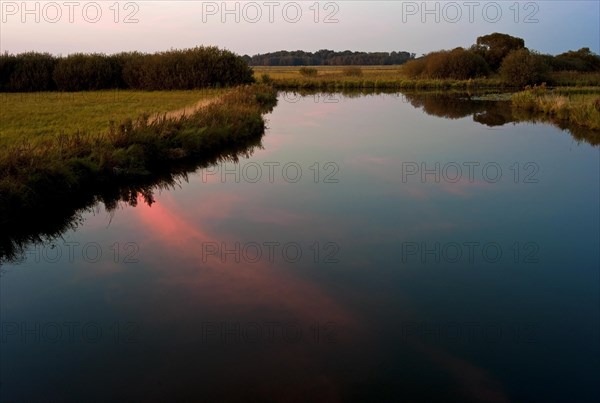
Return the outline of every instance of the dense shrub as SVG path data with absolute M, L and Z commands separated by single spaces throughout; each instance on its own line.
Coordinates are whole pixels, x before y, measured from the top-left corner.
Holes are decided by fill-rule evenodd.
M 189 89 L 211 87 L 229 86 L 239 84 L 249 83 L 253 81 L 253 71 L 242 58 L 228 51 L 219 49 L 215 47 L 198 47 L 193 49 L 169 51 L 150 55 L 135 53 L 119 55 L 124 60 L 123 71 L 123 78 L 128 88 L 147 90 L 160 90 Z
M 540 83 L 543 81 L 547 72 L 547 66 L 543 63 L 543 59 L 541 56 L 531 52 L 527 49 L 521 49 L 511 53 L 504 58 L 500 71 L 501 76 L 505 82 L 518 86 L 523 87 L 527 85 L 532 85 Z
M 58 90 L 65 91 L 81 91 L 117 88 L 119 85 L 121 73 L 121 67 L 115 58 L 100 54 L 74 54 L 64 58 L 59 59 L 53 74 L 54 81 Z
M 484 59 L 480 56 L 470 51 L 465 50 L 462 48 L 457 48 L 451 51 L 443 51 L 430 54 L 426 59 L 426 75 L 430 78 L 439 78 L 466 79 L 484 76 L 488 73 L 489 69 Z
M 24 92 L 53 90 L 70 91 L 96 90 L 114 88 L 127 88 L 143 90 L 177 90 L 229 86 L 253 82 L 253 72 L 244 59 L 227 50 L 222 50 L 216 47 L 197 47 L 192 49 L 176 50 L 153 54 L 143 54 L 138 52 L 124 53 L 109 56 L 101 54 L 74 54 L 61 59 L 48 54 L 30 53 L 15 55 L 0 55 L 0 91 Z
M 549 63 L 553 71 L 572 71 L 587 72 L 600 71 L 600 57 L 592 52 L 591 52 L 589 48 L 583 48 L 576 51 L 569 51 L 553 57 L 549 56 Z
M 425 75 L 426 65 L 426 59 L 423 57 L 409 61 L 402 66 L 401 71 L 409 77 L 414 78 L 421 77 Z
M 52 75 L 58 60 L 50 54 L 29 52 L 18 55 L 12 55 L 6 54 L 0 55 L 0 91 L 18 92 L 41 91 L 47 91 L 55 89 L 55 86 Z
M 419 77 L 423 78 L 454 79 L 459 79 L 461 80 L 485 76 L 489 73 L 489 68 L 483 58 L 471 51 L 461 48 L 457 48 L 451 51 L 443 51 L 433 52 L 422 58 L 411 61 L 404 65 L 403 70 L 409 76 L 415 78 Z

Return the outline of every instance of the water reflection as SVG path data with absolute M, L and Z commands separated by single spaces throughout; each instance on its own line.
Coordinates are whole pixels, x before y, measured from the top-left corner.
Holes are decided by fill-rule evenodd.
M 600 145 L 600 132 L 590 129 L 541 113 L 512 108 L 510 102 L 506 100 L 508 94 L 498 94 L 490 92 L 465 92 L 453 91 L 449 92 L 423 91 L 409 91 L 399 92 L 387 90 L 365 90 L 361 91 L 349 90 L 333 93 L 325 93 L 307 90 L 284 94 L 284 99 L 288 102 L 296 102 L 302 97 L 310 97 L 323 104 L 337 103 L 343 98 L 351 99 L 371 95 L 385 94 L 392 96 L 421 110 L 429 115 L 447 119 L 459 119 L 469 116 L 473 116 L 473 121 L 489 127 L 497 127 L 512 123 L 522 123 L 526 122 L 548 124 L 569 132 L 578 142 L 582 141 L 595 146 Z M 499 100 L 493 100 L 493 95 L 499 95 Z
M 188 175 L 200 169 L 227 162 L 236 163 L 242 158 L 249 158 L 256 150 L 261 148 L 263 133 L 259 133 L 256 137 L 246 139 L 245 141 L 205 155 L 203 159 L 165 167 L 160 171 L 156 171 L 146 177 L 125 183 L 113 183 L 97 189 L 70 195 L 68 202 L 48 203 L 42 206 L 17 206 L 12 210 L 2 209 L 9 212 L 6 216 L 0 217 L 2 228 L 0 232 L 0 265 L 9 262 L 17 262 L 23 255 L 23 250 L 31 244 L 50 242 L 69 230 L 75 230 L 82 222 L 82 215 L 91 212 L 93 207 L 101 203 L 105 206 L 108 212 L 114 212 L 121 203 L 135 207 L 141 201 L 149 206 L 153 204 L 155 192 L 175 188 L 188 181 Z
M 457 119 L 472 115 L 475 122 L 491 127 L 501 126 L 511 123 L 529 122 L 550 124 L 567 131 L 578 141 L 583 141 L 595 146 L 600 145 L 600 133 L 544 114 L 512 108 L 509 101 L 492 101 L 482 100 L 479 95 L 464 93 L 415 93 L 405 92 L 404 96 L 413 107 L 420 108 L 427 114 L 449 119 Z
M 486 401 L 585 400 L 597 391 L 591 375 L 597 372 L 594 316 L 598 291 L 590 286 L 597 277 L 597 150 L 584 143 L 570 151 L 570 139 L 548 125 L 507 125 L 501 130 L 488 130 L 470 117 L 493 111 L 493 116 L 508 116 L 497 102 L 484 109 L 480 101 L 446 100 L 443 94 L 370 95 L 331 97 L 286 98 L 268 117 L 270 132 L 248 150 L 249 161 L 236 154 L 185 177 L 189 182 L 161 193 L 153 184 L 115 189 L 105 197 L 111 212 L 121 203 L 137 206 L 117 211 L 109 228 L 104 215 L 83 214 L 86 224 L 64 236 L 67 240 L 105 242 L 135 241 L 140 247 L 138 264 L 114 263 L 112 254 L 93 265 L 79 259 L 54 265 L 31 262 L 13 268 L 2 280 L 2 320 L 9 323 L 102 322 L 111 342 L 91 344 L 22 343 L 12 334 L 2 348 L 2 398 L 89 400 L 91 392 L 99 400 L 142 400 L 269 401 Z M 421 180 L 417 174 L 403 181 L 402 164 L 462 162 L 499 163 L 505 170 L 504 180 Z M 499 244 L 505 252 L 500 263 L 484 261 L 479 247 L 475 263 L 434 252 L 436 242 L 460 244 L 474 242 Z M 117 321 L 139 325 L 137 343 L 114 344 L 110 324 Z M 540 167 L 536 183 L 515 182 L 510 169 L 515 162 L 535 161 Z M 300 181 L 286 180 L 279 169 L 271 182 L 266 167 L 294 162 L 305 172 Z M 537 265 L 515 258 L 515 241 L 539 244 Z M 270 260 L 267 243 L 296 244 L 304 251 L 298 262 L 277 252 Z M 244 167 L 264 167 L 263 178 L 256 182 L 243 175 Z M 328 161 L 337 164 L 336 182 L 325 182 L 323 169 Z M 335 264 L 324 261 L 327 241 L 338 244 Z M 426 254 L 403 255 L 403 245 L 425 246 Z M 487 118 L 483 121 L 501 122 L 504 118 Z M 315 182 L 316 161 L 321 170 Z M 554 366 L 547 365 L 550 350 Z

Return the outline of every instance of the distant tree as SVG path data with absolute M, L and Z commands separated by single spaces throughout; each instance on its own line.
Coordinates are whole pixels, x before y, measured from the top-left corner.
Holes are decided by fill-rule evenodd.
M 592 52 L 589 48 L 585 47 L 578 50 L 565 52 L 554 57 L 550 62 L 552 66 L 553 70 L 562 71 L 568 70 L 575 71 L 582 71 L 586 72 L 595 71 L 600 71 L 600 57 L 596 54 Z
M 524 48 L 512 52 L 505 57 L 500 69 L 501 76 L 505 82 L 521 87 L 528 85 L 532 85 L 541 83 L 547 70 L 547 66 L 543 62 L 543 58 L 539 55 L 531 52 Z
M 298 66 L 343 65 L 401 65 L 415 57 L 414 53 L 404 52 L 353 52 L 348 50 L 340 52 L 336 52 L 331 50 L 323 49 L 314 53 L 299 51 L 281 51 L 251 56 L 250 66 Z
M 524 48 L 525 44 L 523 39 L 500 33 L 494 33 L 478 37 L 476 43 L 470 50 L 483 57 L 493 71 L 497 71 L 501 65 L 504 58 L 511 52 Z

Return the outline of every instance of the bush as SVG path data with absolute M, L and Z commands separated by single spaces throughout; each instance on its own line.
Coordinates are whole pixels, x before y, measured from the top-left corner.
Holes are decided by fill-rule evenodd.
M 507 83 L 522 87 L 529 85 L 533 85 L 541 83 L 544 79 L 547 72 L 547 67 L 540 56 L 531 52 L 524 48 L 510 53 L 503 61 L 500 70 L 501 78 Z
M 123 67 L 123 78 L 129 88 L 144 90 L 157 90 L 194 89 L 210 87 L 219 87 L 250 83 L 254 81 L 252 69 L 246 63 L 244 59 L 231 52 L 213 47 L 197 47 L 192 49 L 182 50 L 175 50 L 154 54 L 145 54 L 133 53 L 121 55 L 125 63 Z
M 318 75 L 318 71 L 316 68 L 308 67 L 301 67 L 299 71 L 301 75 L 308 77 L 314 77 Z
M 19 92 L 44 91 L 55 90 L 55 85 L 52 76 L 53 72 L 58 61 L 54 56 L 46 53 L 40 53 L 30 52 L 17 55 L 10 55 L 8 54 L 0 55 L 0 91 Z
M 484 76 L 489 73 L 489 67 L 483 58 L 471 51 L 461 48 L 457 48 L 451 51 L 443 51 L 433 52 L 420 59 L 413 60 L 407 63 L 403 66 L 403 71 L 408 75 L 413 78 L 417 77 L 439 79 L 455 79 L 462 80 Z
M 0 91 L 22 92 L 58 90 L 65 91 L 80 91 L 119 88 L 127 88 L 143 90 L 179 90 L 229 86 L 254 82 L 253 72 L 244 59 L 229 51 L 213 47 L 197 47 L 192 49 L 171 51 L 153 54 L 125 53 L 109 56 L 102 54 L 74 54 L 64 58 L 57 58 L 49 54 L 29 53 L 14 55 L 5 54 L 0 56 Z
M 600 57 L 592 52 L 591 52 L 589 48 L 582 48 L 577 51 L 569 51 L 550 58 L 550 63 L 554 71 L 570 71 L 587 72 L 600 71 Z
M 420 59 L 415 59 L 407 62 L 401 67 L 401 71 L 409 77 L 414 78 L 420 77 L 425 75 L 426 63 L 426 58 L 418 58 Z
M 442 51 L 433 53 L 427 56 L 426 61 L 426 73 L 429 78 L 445 78 L 458 79 L 462 80 L 484 76 L 489 72 L 489 67 L 482 57 L 470 51 L 465 50 L 462 48 L 457 48 L 451 51 Z
M 58 90 L 63 91 L 81 91 L 117 88 L 120 81 L 121 73 L 121 68 L 116 61 L 108 56 L 100 54 L 75 54 L 59 60 L 53 73 L 53 78 Z

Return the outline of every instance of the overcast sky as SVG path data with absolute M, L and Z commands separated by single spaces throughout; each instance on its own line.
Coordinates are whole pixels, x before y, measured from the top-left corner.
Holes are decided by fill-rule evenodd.
M 215 45 L 242 54 L 253 54 L 281 50 L 298 50 L 315 51 L 321 49 L 368 51 L 409 51 L 419 55 L 433 50 L 470 46 L 478 36 L 494 32 L 501 32 L 524 38 L 527 47 L 546 53 L 557 54 L 567 50 L 587 47 L 600 54 L 600 1 L 458 1 L 454 2 L 366 1 L 226 1 L 57 1 L 53 2 L 37 1 L 10 1 L 1 0 L 0 48 L 2 52 L 17 53 L 28 51 L 41 51 L 64 55 L 77 52 L 95 52 L 112 53 L 134 50 L 148 52 L 205 45 Z

